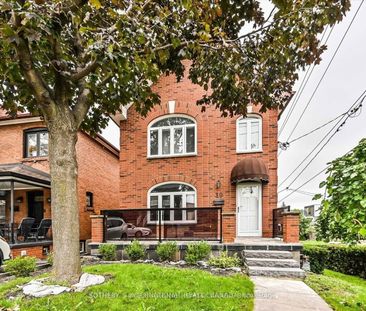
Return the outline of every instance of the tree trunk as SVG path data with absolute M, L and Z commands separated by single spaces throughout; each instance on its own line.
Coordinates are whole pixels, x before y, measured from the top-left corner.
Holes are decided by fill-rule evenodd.
M 73 283 L 77 282 L 81 272 L 79 245 L 79 214 L 77 184 L 77 163 L 76 152 L 77 130 L 73 123 L 73 120 L 67 112 L 58 111 L 58 116 L 47 122 L 49 133 L 49 153 L 51 180 L 52 220 L 53 244 L 54 251 L 53 266 L 54 273 L 57 280 Z

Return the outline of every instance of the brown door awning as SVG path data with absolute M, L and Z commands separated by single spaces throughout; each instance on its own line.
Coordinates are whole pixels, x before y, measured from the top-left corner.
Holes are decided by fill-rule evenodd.
M 231 183 L 238 183 L 244 181 L 254 181 L 269 182 L 269 177 L 268 170 L 263 160 L 258 158 L 248 158 L 240 161 L 236 164 L 232 170 L 231 175 Z

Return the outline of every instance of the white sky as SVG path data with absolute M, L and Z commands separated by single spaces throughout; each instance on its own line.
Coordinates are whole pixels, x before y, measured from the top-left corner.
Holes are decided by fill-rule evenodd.
M 366 4 L 360 10 L 321 84 L 292 137 L 295 138 L 323 124 L 347 110 L 363 91 L 366 87 L 365 79 L 363 75 L 366 71 L 366 45 L 363 40 L 365 32 Z M 366 112 L 362 110 L 358 117 L 349 119 L 343 128 L 335 136 L 294 183 L 290 188 L 295 189 L 323 169 L 330 161 L 352 149 L 366 134 Z M 353 0 L 351 10 L 341 23 L 336 25 L 328 41 L 328 50 L 324 52 L 321 64 L 315 67 L 314 71 L 296 106 L 296 107 L 279 140 L 285 141 L 312 94 L 348 26 L 360 3 L 360 0 Z M 282 152 L 279 158 L 279 182 L 283 181 L 301 161 L 318 143 L 332 127 L 333 123 L 323 129 L 305 138 L 293 143 L 287 151 Z M 295 193 L 284 201 L 295 209 L 314 203 L 312 196 Z M 318 186 L 321 181 L 325 179 L 325 174 L 322 174 L 301 189 L 313 193 L 324 193 Z M 296 174 L 278 189 L 284 189 Z M 279 194 L 280 199 L 291 191 L 285 191 Z M 295 89 L 299 87 L 304 73 L 302 73 Z M 286 112 L 279 124 L 279 128 L 286 117 Z
M 363 75 L 366 71 L 366 44 L 363 40 L 366 29 L 362 22 L 366 19 L 366 4 L 361 9 L 320 86 L 292 137 L 295 138 L 321 125 L 346 111 L 366 87 L 366 81 Z M 366 135 L 366 112 L 362 112 L 357 118 L 350 118 L 340 132 L 338 132 L 320 154 L 292 185 L 290 189 L 295 189 L 321 170 L 326 167 L 327 163 L 350 150 Z M 285 141 L 309 99 L 322 75 L 353 16 L 361 0 L 352 0 L 352 8 L 343 21 L 335 26 L 327 45 L 328 49 L 323 53 L 321 65 L 316 66 L 307 85 L 302 94 L 291 117 L 279 139 L 281 141 Z M 292 144 L 287 151 L 283 151 L 279 157 L 279 183 L 283 181 L 330 129 L 334 123 L 317 132 Z M 301 208 L 306 205 L 313 204 L 312 196 L 295 193 L 284 201 L 294 208 Z M 109 127 L 101 134 L 115 145 L 119 148 L 119 128 L 111 121 Z M 323 173 L 300 190 L 314 193 L 323 192 L 318 188 L 319 183 L 326 178 Z M 301 170 L 302 166 L 287 182 L 280 186 L 279 190 L 284 189 Z M 268 1 L 263 1 L 264 12 L 269 12 L 271 7 Z M 298 89 L 305 73 L 300 73 L 300 78 L 294 90 Z M 284 191 L 279 194 L 279 199 L 290 193 L 290 191 Z M 290 106 L 286 110 L 279 124 L 280 128 Z

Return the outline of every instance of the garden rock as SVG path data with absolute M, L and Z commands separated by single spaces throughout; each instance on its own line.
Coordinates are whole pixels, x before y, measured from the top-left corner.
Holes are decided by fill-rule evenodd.
M 184 260 L 180 260 L 179 262 L 178 260 L 178 265 L 183 266 L 187 265 L 186 261 Z
M 80 292 L 84 290 L 86 288 L 90 286 L 101 284 L 105 282 L 105 277 L 100 275 L 96 275 L 85 273 L 80 277 L 79 283 L 76 284 L 72 286 L 73 288 L 76 292 Z
M 33 280 L 23 286 L 23 293 L 28 296 L 37 297 L 44 297 L 50 295 L 57 295 L 64 292 L 69 292 L 71 289 L 67 287 L 58 285 L 46 285 L 41 282 L 37 280 Z
M 241 268 L 239 267 L 232 267 L 227 270 L 230 270 L 234 272 L 239 273 L 241 272 Z
M 203 268 L 207 268 L 208 266 L 208 264 L 204 261 L 199 261 L 198 260 L 197 265 Z

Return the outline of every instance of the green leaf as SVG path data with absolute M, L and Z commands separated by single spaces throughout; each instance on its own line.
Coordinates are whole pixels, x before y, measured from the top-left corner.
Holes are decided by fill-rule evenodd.
M 361 236 L 366 237 L 366 227 L 362 227 L 358 232 Z
M 89 0 L 90 5 L 98 10 L 102 7 L 102 6 L 99 0 Z
M 366 199 L 360 201 L 361 206 L 365 208 L 366 206 Z

